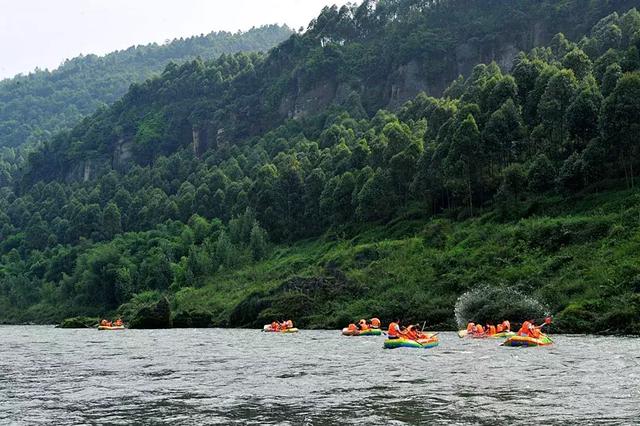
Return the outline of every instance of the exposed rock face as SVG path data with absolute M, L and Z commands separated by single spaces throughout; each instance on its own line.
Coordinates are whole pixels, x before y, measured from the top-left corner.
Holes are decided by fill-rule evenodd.
M 156 329 L 171 328 L 172 326 L 171 310 L 169 301 L 166 297 L 162 297 L 158 302 L 142 307 L 133 315 L 129 322 L 129 328 L 148 329 Z
M 420 64 L 415 59 L 408 63 L 399 67 L 391 76 L 388 84 L 390 90 L 389 97 L 388 108 L 393 110 L 398 108 L 407 101 L 413 98 L 419 93 L 423 91 L 428 92 L 429 88 L 424 78 L 424 74 L 422 73 Z
M 124 138 L 120 138 L 116 143 L 112 158 L 112 168 L 118 170 L 126 170 L 133 162 L 133 156 L 132 152 L 133 142 Z
M 279 109 L 280 114 L 289 118 L 300 118 L 316 114 L 320 112 L 335 100 L 336 96 L 337 86 L 335 82 L 326 80 L 319 82 L 313 87 L 307 90 L 303 89 L 298 79 L 296 93 L 286 97 L 282 100 Z
M 192 127 L 192 150 L 195 156 L 199 157 L 206 151 L 210 148 L 209 133 L 209 126 L 205 125 L 197 125 L 193 124 Z

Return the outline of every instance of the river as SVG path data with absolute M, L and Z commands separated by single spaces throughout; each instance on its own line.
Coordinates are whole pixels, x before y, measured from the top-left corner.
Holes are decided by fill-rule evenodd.
M 640 339 L 619 337 L 555 336 L 555 345 L 542 348 L 501 348 L 496 341 L 459 339 L 455 333 L 440 333 L 441 346 L 431 349 L 382 349 L 383 337 L 341 337 L 338 331 L 307 331 L 286 335 L 249 330 L 218 329 L 130 330 L 119 332 L 99 332 L 95 330 L 65 330 L 42 326 L 3 326 L 0 348 L 0 424 L 324 424 L 587 424 L 640 424 Z

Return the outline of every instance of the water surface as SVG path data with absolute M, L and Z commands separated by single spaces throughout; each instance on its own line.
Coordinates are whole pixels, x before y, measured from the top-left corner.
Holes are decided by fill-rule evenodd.
M 584 336 L 555 336 L 555 345 L 543 348 L 503 348 L 496 341 L 459 339 L 454 333 L 440 333 L 441 343 L 436 349 L 382 349 L 383 337 L 341 337 L 338 331 L 308 331 L 285 335 L 249 330 L 200 329 L 196 330 L 127 330 L 123 332 L 99 332 L 95 330 L 64 330 L 40 326 L 0 326 L 0 424 L 22 424 L 388 424 L 640 424 L 640 339 Z

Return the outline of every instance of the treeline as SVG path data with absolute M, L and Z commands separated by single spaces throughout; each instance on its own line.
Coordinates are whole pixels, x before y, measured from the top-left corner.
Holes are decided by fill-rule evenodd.
M 602 20 L 577 44 L 559 33 L 547 47 L 519 54 L 510 73 L 505 73 L 494 63 L 477 66 L 467 78 L 459 77 L 440 98 L 419 95 L 395 113 L 380 109 L 372 118 L 336 108 L 306 119 L 291 120 L 259 137 L 220 143 L 199 154 L 181 146 L 179 129 L 191 133 L 191 125 L 181 126 L 189 96 L 174 98 L 184 93 L 205 93 L 210 103 L 196 108 L 214 108 L 221 100 L 214 95 L 234 81 L 253 78 L 252 70 L 261 56 L 241 54 L 206 63 L 197 60 L 179 67 L 169 66 L 163 76 L 132 88 L 125 98 L 61 137 L 59 143 L 76 140 L 77 135 L 96 135 L 86 139 L 98 144 L 109 139 L 100 135 L 118 131 L 112 120 L 136 129 L 135 153 L 145 160 L 125 173 L 109 172 L 92 181 L 69 183 L 39 180 L 64 165 L 56 151 L 41 151 L 41 157 L 32 157 L 26 180 L 38 183 L 21 186 L 18 192 L 5 191 L 0 201 L 1 262 L 0 277 L 0 307 L 40 318 L 113 309 L 138 292 L 147 290 L 170 291 L 199 284 L 219 271 L 264 258 L 271 242 L 280 243 L 315 237 L 331 229 L 341 232 L 356 226 L 414 215 L 422 217 L 444 213 L 462 218 L 493 210 L 500 220 L 522 217 L 525 197 L 572 194 L 610 179 L 624 179 L 632 187 L 640 158 L 636 142 L 640 111 L 640 13 L 634 9 L 620 16 L 616 12 Z M 155 117 L 146 114 L 151 108 L 167 115 Z M 73 155 L 74 143 L 69 143 L 66 155 Z
M 162 70 L 170 61 L 179 63 L 199 57 L 206 59 L 215 58 L 224 53 L 233 53 L 243 51 L 266 51 L 287 38 L 293 32 L 285 26 L 269 25 L 239 33 L 217 32 L 193 37 L 176 39 L 164 45 L 153 44 L 137 46 L 100 57 L 95 55 L 82 56 L 66 61 L 53 71 L 38 69 L 31 73 L 0 81 L 0 146 L 17 147 L 27 143 L 33 143 L 48 140 L 53 135 L 78 123 L 82 117 L 92 113 L 98 108 L 113 103 L 124 94 L 132 83 L 143 81 Z

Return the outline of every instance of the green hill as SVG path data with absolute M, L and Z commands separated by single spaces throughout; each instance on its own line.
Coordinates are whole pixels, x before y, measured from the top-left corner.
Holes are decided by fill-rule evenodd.
M 88 55 L 67 60 L 54 71 L 38 70 L 31 73 L 0 81 L 0 147 L 14 147 L 49 139 L 51 135 L 75 125 L 86 115 L 90 114 L 100 107 L 113 103 L 127 91 L 132 83 L 141 82 L 162 71 L 168 62 L 180 63 L 199 57 L 206 59 L 216 58 L 221 55 L 244 51 L 266 51 L 281 42 L 291 34 L 291 30 L 285 26 L 270 25 L 239 33 L 218 32 L 182 39 L 176 39 L 164 45 L 153 44 L 133 47 L 102 56 Z
M 626 2 L 482 2 L 397 0 L 324 10 L 304 34 L 296 34 L 267 54 L 237 54 L 167 66 L 162 75 L 133 86 L 124 97 L 31 153 L 24 169 L 14 172 L 15 188 L 4 187 L 0 201 L 0 309 L 5 321 L 53 321 L 70 315 L 100 316 L 118 311 L 131 318 L 139 308 L 169 297 L 175 325 L 255 326 L 275 318 L 292 317 L 304 327 L 340 326 L 350 319 L 375 314 L 387 321 L 396 315 L 440 327 L 453 327 L 455 299 L 475 288 L 505 288 L 535 297 L 556 315 L 559 330 L 610 333 L 640 333 L 637 248 L 640 201 L 635 185 L 640 153 L 636 145 L 640 115 L 640 14 Z M 467 53 L 461 46 L 479 38 L 491 59 L 499 59 L 500 34 L 515 34 L 516 22 L 526 51 L 512 54 L 512 62 L 477 64 L 444 88 L 417 94 L 397 108 L 393 97 L 396 71 L 420 56 L 419 80 L 431 83 L 448 75 L 442 64 L 458 64 Z M 544 28 L 562 32 L 531 39 L 531 28 Z M 317 90 L 334 81 L 336 91 Z

